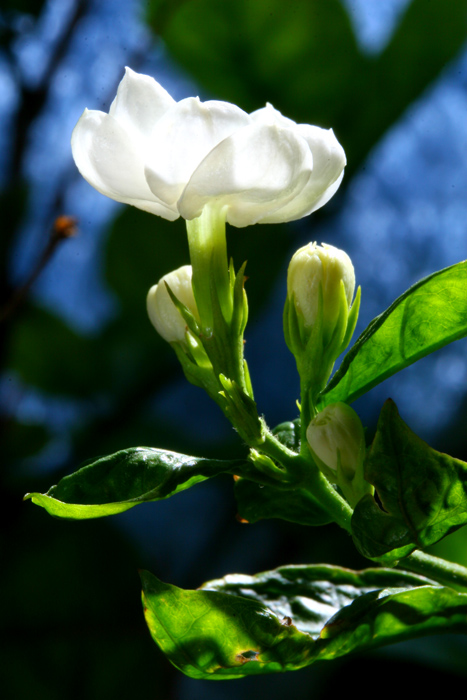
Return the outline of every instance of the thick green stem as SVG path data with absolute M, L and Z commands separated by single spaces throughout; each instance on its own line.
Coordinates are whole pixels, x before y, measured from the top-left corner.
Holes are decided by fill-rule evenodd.
M 246 388 L 243 354 L 243 327 L 239 327 L 238 316 L 243 319 L 244 313 L 243 284 L 241 290 L 240 301 L 235 294 L 235 274 L 229 268 L 227 258 L 225 209 L 205 206 L 200 216 L 196 219 L 187 222 L 187 230 L 190 255 L 193 272 L 192 283 L 201 325 L 200 340 L 211 362 L 216 379 L 222 374 L 234 381 L 246 392 Z M 242 309 L 234 308 L 240 304 Z
M 467 568 L 420 551 L 416 551 L 399 562 L 398 568 L 409 570 L 426 576 L 439 582 L 458 587 L 462 587 L 467 589 Z
M 193 288 L 204 333 L 208 336 L 213 330 L 213 321 L 212 290 L 215 289 L 225 321 L 229 324 L 232 314 L 232 303 L 228 267 L 224 210 L 205 206 L 200 216 L 196 219 L 186 222 L 190 256 L 193 272 Z

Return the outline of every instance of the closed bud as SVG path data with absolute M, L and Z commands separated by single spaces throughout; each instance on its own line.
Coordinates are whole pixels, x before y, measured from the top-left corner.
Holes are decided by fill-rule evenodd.
M 347 309 L 347 314 L 352 302 L 355 286 L 355 274 L 353 265 L 348 255 L 343 251 L 333 246 L 325 244 L 320 246 L 315 243 L 310 243 L 295 252 L 289 265 L 287 286 L 289 300 L 293 294 L 296 311 L 306 329 L 310 329 L 317 323 L 320 306 L 322 302 L 323 334 L 323 343 L 325 347 L 332 338 L 341 313 L 342 298 L 341 283 L 343 284 Z
M 191 265 L 185 265 L 163 276 L 149 291 L 147 297 L 147 309 L 150 320 L 160 335 L 168 342 L 185 342 L 187 323 L 172 299 L 166 286 L 169 287 L 174 297 L 193 315 L 195 319 L 199 320 L 198 311 L 192 288 L 192 269 Z
M 364 429 L 358 416 L 352 408 L 343 402 L 327 405 L 310 423 L 307 430 L 307 439 L 312 452 L 325 466 L 337 473 L 338 465 L 349 475 L 354 474 L 358 466 L 362 462 L 365 449 Z
M 327 406 L 310 422 L 306 434 L 309 447 L 317 465 L 330 481 L 338 484 L 350 504 L 354 506 L 364 494 L 372 492 L 372 487 L 363 478 L 363 465 L 365 454 L 365 438 L 363 426 L 356 412 L 349 406 L 341 401 Z
M 330 245 L 311 243 L 297 250 L 288 267 L 287 294 L 284 311 L 284 332 L 287 345 L 296 358 L 297 366 L 301 378 L 302 392 L 301 401 L 307 423 L 313 413 L 308 404 L 313 406 L 317 396 L 324 387 L 331 373 L 335 360 L 345 349 L 349 343 L 357 322 L 360 299 L 360 287 L 352 304 L 355 285 L 355 272 L 349 256 L 343 251 Z

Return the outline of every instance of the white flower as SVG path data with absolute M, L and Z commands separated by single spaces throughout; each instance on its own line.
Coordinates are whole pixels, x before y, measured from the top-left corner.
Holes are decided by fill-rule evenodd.
M 147 309 L 150 320 L 160 335 L 168 342 L 185 341 L 185 337 L 187 326 L 185 321 L 173 302 L 167 290 L 167 284 L 176 298 L 176 299 L 186 306 L 196 319 L 199 320 L 198 311 L 192 288 L 192 269 L 191 265 L 185 265 L 163 276 L 149 291 L 147 297 Z
M 83 177 L 100 192 L 109 197 L 172 220 L 181 216 L 188 220 L 198 217 L 206 205 L 223 209 L 227 222 L 239 228 L 252 224 L 292 221 L 307 215 L 325 204 L 338 189 L 346 162 L 344 152 L 332 131 L 294 122 L 284 117 L 270 105 L 249 115 L 233 104 L 217 101 L 200 102 L 199 98 L 187 98 L 177 102 L 151 77 L 138 74 L 128 68 L 108 113 L 85 110 L 72 134 L 73 157 Z
M 343 283 L 347 307 L 350 308 L 355 288 L 355 274 L 353 265 L 349 257 L 344 251 L 327 244 L 318 245 L 314 243 L 310 243 L 298 250 L 293 256 L 288 269 L 287 291 L 290 299 L 294 294 L 294 301 L 297 312 L 302 317 L 305 328 L 311 328 L 316 322 L 320 300 L 322 297 L 323 311 L 323 330 L 326 343 L 333 333 L 340 314 L 342 301 L 341 292 L 341 282 Z
M 306 432 L 307 440 L 313 454 L 328 468 L 336 473 L 339 465 L 347 477 L 353 476 L 362 463 L 365 451 L 365 439 L 363 426 L 357 414 L 351 407 L 343 402 L 327 405 L 310 423 Z

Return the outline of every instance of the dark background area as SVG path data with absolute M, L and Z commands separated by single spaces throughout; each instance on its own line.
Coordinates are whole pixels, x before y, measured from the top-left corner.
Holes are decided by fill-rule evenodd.
M 228 231 L 228 245 L 237 267 L 246 259 L 250 313 L 246 351 L 259 408 L 271 425 L 295 418 L 299 380 L 282 336 L 281 319 L 287 264 L 295 249 L 314 239 L 344 248 L 353 260 L 363 296 L 358 332 L 411 284 L 423 276 L 466 257 L 467 239 L 467 0 L 289 0 L 48 0 L 5 0 L 0 11 L 0 203 L 1 236 L 0 315 L 2 487 L 1 689 L 5 698 L 151 698 L 191 700 L 267 697 L 321 698 L 364 682 L 376 689 L 389 674 L 395 689 L 402 670 L 417 678 L 417 692 L 429 692 L 436 680 L 465 677 L 466 638 L 451 636 L 428 638 L 282 675 L 219 683 L 192 681 L 171 667 L 152 643 L 141 612 L 138 568 L 147 568 L 163 580 L 188 588 L 232 572 L 253 573 L 287 563 L 334 563 L 354 568 L 365 567 L 347 535 L 333 526 L 311 529 L 275 520 L 246 526 L 238 523 L 230 478 L 218 478 L 161 503 L 145 504 L 113 518 L 77 523 L 51 519 L 44 511 L 20 500 L 26 491 L 44 491 L 86 459 L 134 445 L 156 446 L 196 455 L 228 457 L 245 454 L 245 449 L 218 409 L 198 389 L 187 384 L 170 348 L 160 339 L 145 316 L 146 291 L 165 273 L 189 261 L 183 220 L 172 223 L 103 198 L 81 179 L 70 156 L 69 135 L 84 108 L 108 110 L 125 65 L 153 76 L 177 99 L 196 93 L 203 99 L 224 99 L 251 112 L 269 102 L 293 120 L 333 128 L 349 158 L 343 185 L 332 201 L 315 215 L 286 226 L 264 225 Z M 410 426 L 433 446 L 467 461 L 467 346 L 463 340 L 429 357 L 373 390 L 355 404 L 371 436 L 384 398 L 392 396 Z M 464 528 L 437 545 L 433 552 L 467 565 L 467 539 Z M 76 235 L 49 242 L 57 216 L 77 217 Z

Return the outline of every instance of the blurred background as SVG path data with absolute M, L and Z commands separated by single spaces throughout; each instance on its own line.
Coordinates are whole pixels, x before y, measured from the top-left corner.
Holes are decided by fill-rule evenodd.
M 1 211 L 0 340 L 0 411 L 2 442 L 2 567 L 0 687 L 4 698 L 46 700 L 144 697 L 168 700 L 250 699 L 262 692 L 272 700 L 292 691 L 294 699 L 320 698 L 364 681 L 373 687 L 389 674 L 416 673 L 418 693 L 430 690 L 434 681 L 466 676 L 467 642 L 460 636 L 432 637 L 282 675 L 219 683 L 190 680 L 171 667 L 151 641 L 141 612 L 138 568 L 146 568 L 165 581 L 188 588 L 232 572 L 252 573 L 288 563 L 334 563 L 356 568 L 365 566 L 347 536 L 333 526 L 310 529 L 275 520 L 244 526 L 237 521 L 230 477 L 205 483 L 164 502 L 142 505 L 113 518 L 77 523 L 55 520 L 22 498 L 26 491 L 44 491 L 86 459 L 135 445 L 157 446 L 196 455 L 234 458 L 246 451 L 218 409 L 196 388 L 186 383 L 175 357 L 149 324 L 144 306 L 147 290 L 165 273 L 189 261 L 183 220 L 172 223 L 106 199 L 82 180 L 71 158 L 70 134 L 84 107 L 107 111 L 126 67 L 154 76 L 177 100 L 190 95 L 230 101 L 251 112 L 269 102 L 291 119 L 334 129 L 349 158 L 344 182 L 334 200 L 313 216 L 286 226 L 260 226 L 228 230 L 228 245 L 237 267 L 246 259 L 250 313 L 246 350 L 258 405 L 270 425 L 297 417 L 298 382 L 293 359 L 286 349 L 281 326 L 287 264 L 295 249 L 314 239 L 344 248 L 352 258 L 363 294 L 358 332 L 419 278 L 467 257 L 467 0 L 126 0 L 3 0 L 0 12 L 0 207 Z M 433 446 L 467 461 L 467 344 L 462 340 L 405 370 L 355 403 L 371 436 L 383 401 L 391 395 L 407 423 Z M 464 528 L 437 545 L 432 551 L 467 566 L 467 536 Z

